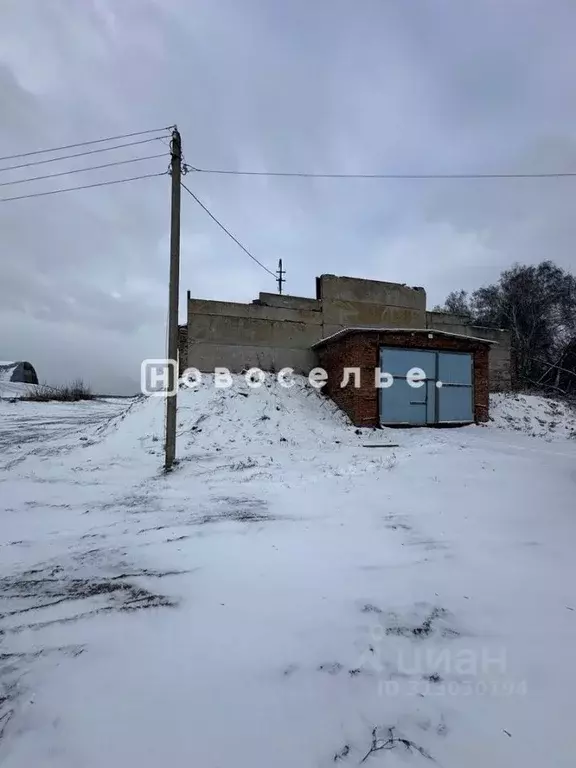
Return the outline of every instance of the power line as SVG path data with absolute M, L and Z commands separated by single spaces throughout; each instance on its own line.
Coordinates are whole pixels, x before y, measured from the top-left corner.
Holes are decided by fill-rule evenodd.
M 74 148 L 123 139 L 158 132 L 171 130 L 172 126 L 155 129 L 152 129 L 119 135 L 82 142 L 46 149 L 31 151 L 8 156 L 0 157 L 0 162 L 8 160 L 53 152 L 61 151 Z
M 236 244 L 256 263 L 260 266 L 276 280 L 277 278 L 276 274 L 269 269 L 255 257 L 248 250 L 211 212 L 189 188 L 182 182 L 181 185 L 210 217 Z
M 109 185 L 125 183 L 143 179 L 166 175 L 165 170 L 164 172 L 149 174 L 127 178 L 112 180 L 80 186 L 59 189 L 45 192 L 35 193 L 20 196 L 5 198 L 0 198 L 0 203 L 17 200 L 40 197 L 73 191 L 105 186 Z
M 33 161 L 22 164 L 0 168 L 0 172 L 4 172 L 40 165 L 81 157 L 128 147 L 140 145 L 154 141 L 160 140 L 164 137 L 153 137 L 137 141 L 101 148 L 89 150 L 64 156 Z
M 202 168 L 186 166 L 188 171 L 207 174 L 246 176 L 281 177 L 336 179 L 353 179 L 424 180 L 507 179 L 564 178 L 576 177 L 576 171 L 572 172 L 513 173 L 492 173 L 416 174 L 366 173 L 331 173 L 297 172 L 251 171 L 222 169 Z
M 5 182 L 0 182 L 0 187 L 25 183 L 31 182 L 64 176 L 82 172 L 98 170 L 110 167 L 118 166 L 146 160 L 156 159 L 161 157 L 165 157 L 167 153 L 163 153 L 154 155 L 134 158 L 84 168 L 80 168 L 51 174 Z

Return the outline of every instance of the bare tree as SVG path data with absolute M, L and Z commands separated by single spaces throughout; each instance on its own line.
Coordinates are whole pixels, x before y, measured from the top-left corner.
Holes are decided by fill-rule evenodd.
M 470 303 L 470 298 L 465 290 L 463 290 L 450 292 L 446 298 L 444 306 L 435 306 L 433 311 L 439 311 L 459 315 L 472 321 L 472 311 Z
M 515 265 L 502 273 L 497 283 L 479 288 L 469 298 L 465 291 L 452 291 L 447 298 L 443 310 L 465 314 L 466 308 L 471 322 L 475 324 L 506 329 L 511 332 L 513 355 L 513 373 L 517 382 L 543 385 L 576 392 L 576 278 L 550 261 L 544 261 L 537 265 Z

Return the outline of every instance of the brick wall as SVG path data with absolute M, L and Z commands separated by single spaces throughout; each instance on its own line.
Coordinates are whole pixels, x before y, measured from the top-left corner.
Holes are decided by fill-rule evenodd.
M 468 352 L 473 353 L 474 369 L 474 409 L 475 421 L 488 421 L 489 403 L 489 345 L 478 341 L 443 336 L 434 334 L 432 339 L 428 338 L 428 332 L 399 332 L 391 333 L 360 331 L 341 336 L 317 349 L 319 365 L 328 372 L 328 381 L 324 390 L 349 417 L 356 426 L 374 427 L 379 425 L 379 399 L 380 389 L 376 387 L 374 369 L 379 367 L 380 346 Z M 345 387 L 340 387 L 344 373 L 344 368 L 360 368 L 360 388 L 355 388 L 353 377 Z

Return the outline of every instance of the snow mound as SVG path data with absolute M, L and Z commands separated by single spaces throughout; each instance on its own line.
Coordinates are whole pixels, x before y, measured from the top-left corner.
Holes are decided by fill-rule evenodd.
M 215 388 L 213 376 L 204 375 L 202 382 L 193 388 L 181 388 L 178 395 L 178 456 L 182 459 L 221 452 L 227 455 L 242 454 L 248 449 L 252 455 L 269 454 L 273 446 L 284 451 L 296 449 L 315 454 L 324 448 L 359 447 L 368 443 L 398 442 L 398 434 L 392 430 L 356 429 L 333 402 L 310 385 L 307 378 L 294 376 L 294 385 L 289 388 L 281 386 L 271 374 L 260 387 L 249 387 L 242 375 L 233 376 L 233 385 L 228 388 Z M 122 414 L 103 427 L 101 437 L 105 438 L 102 450 L 112 451 L 116 455 L 147 455 L 161 456 L 164 437 L 166 400 L 161 397 L 150 396 L 136 399 Z
M 553 398 L 516 393 L 495 393 L 490 396 L 490 420 L 495 427 L 526 433 L 536 437 L 555 438 L 576 438 L 576 409 L 567 403 Z
M 38 385 L 19 382 L 11 382 L 6 378 L 4 379 L 0 378 L 0 399 L 19 399 L 27 396 L 29 392 L 33 392 L 38 389 Z
M 449 431 L 418 428 L 408 430 L 355 428 L 333 401 L 311 386 L 306 376 L 295 376 L 292 387 L 282 387 L 271 373 L 260 387 L 250 387 L 243 376 L 235 375 L 229 388 L 214 387 L 214 377 L 205 374 L 200 384 L 194 387 L 181 387 L 178 397 L 178 457 L 184 461 L 219 454 L 223 459 L 248 453 L 253 457 L 272 456 L 279 461 L 284 454 L 307 456 L 311 462 L 322 456 L 329 463 L 334 452 L 342 455 L 343 448 L 350 451 L 350 467 L 358 454 L 364 467 L 363 446 L 387 445 L 419 450 L 442 445 L 450 438 Z M 576 437 L 576 411 L 560 401 L 532 395 L 512 394 L 493 394 L 491 398 L 491 421 L 488 427 L 520 432 L 549 440 Z M 151 461 L 162 461 L 166 401 L 161 397 L 150 396 L 135 399 L 127 409 L 103 426 L 100 435 L 105 440 L 99 450 L 111 451 L 115 456 L 152 457 Z
M 267 445 L 276 444 L 280 441 L 303 447 L 317 447 L 343 440 L 351 433 L 357 442 L 358 438 L 348 419 L 331 400 L 312 387 L 305 377 L 294 377 L 293 387 L 282 387 L 271 374 L 260 387 L 250 387 L 242 376 L 233 376 L 233 386 L 225 389 L 215 389 L 212 377 L 205 377 L 201 384 L 193 389 L 182 389 L 179 399 L 179 434 L 186 437 L 198 447 L 207 448 L 217 445 Z M 373 430 L 362 430 L 365 435 Z

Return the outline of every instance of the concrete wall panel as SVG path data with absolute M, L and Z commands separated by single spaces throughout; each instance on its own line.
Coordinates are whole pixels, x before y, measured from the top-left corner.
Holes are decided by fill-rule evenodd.
M 323 301 L 323 316 L 325 325 L 338 325 L 342 328 L 354 326 L 375 326 L 379 325 L 402 328 L 425 328 L 425 312 L 411 307 L 378 304 L 361 301 L 343 300 Z
M 260 304 L 272 307 L 291 309 L 301 309 L 306 310 L 321 311 L 321 304 L 318 300 L 309 298 L 265 293 L 260 292 L 258 300 Z
M 237 344 L 241 346 L 275 346 L 279 348 L 308 348 L 322 337 L 321 325 L 313 323 L 267 320 L 243 317 L 191 315 L 189 328 L 193 336 L 193 340 L 199 342 L 209 341 L 224 344 Z
M 335 301 L 365 302 L 367 303 L 408 308 L 423 312 L 426 310 L 426 294 L 423 288 L 412 288 L 394 283 L 345 277 L 340 277 L 332 275 L 322 275 L 319 279 L 320 297 L 324 302 Z
M 188 366 L 197 368 L 203 372 L 213 372 L 216 367 L 226 367 L 233 373 L 239 373 L 251 367 L 257 367 L 266 371 L 278 371 L 286 367 L 293 368 L 296 373 L 307 373 L 316 366 L 316 356 L 311 349 L 281 348 L 260 345 L 256 346 L 250 345 L 223 344 L 200 342 L 193 342 L 188 345 L 187 354 Z
M 261 320 L 290 320 L 320 325 L 322 321 L 321 312 L 308 309 L 294 309 L 264 306 L 257 304 L 247 304 L 194 299 L 189 299 L 188 304 L 188 315 L 201 315 L 221 317 L 225 316 L 234 317 L 257 318 Z

